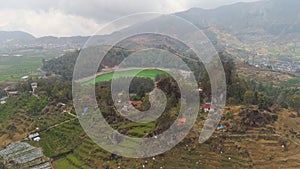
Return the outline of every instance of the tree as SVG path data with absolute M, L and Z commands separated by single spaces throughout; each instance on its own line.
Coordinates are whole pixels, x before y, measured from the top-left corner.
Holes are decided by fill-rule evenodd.
M 254 93 L 254 97 L 253 104 L 257 105 L 258 103 L 258 92 L 256 90 Z
M 261 93 L 259 93 L 258 98 L 258 103 L 259 109 L 266 109 L 271 105 L 271 101 L 270 100 L 265 94 Z
M 145 91 L 143 86 L 141 86 L 138 88 L 137 95 L 137 96 L 139 100 L 145 97 Z
M 249 90 L 245 92 L 243 100 L 246 105 L 250 105 L 253 104 L 255 97 L 255 95 L 253 91 Z
M 290 100 L 290 107 L 294 109 L 299 112 L 300 112 L 300 96 L 297 94 L 296 94 L 292 96 Z

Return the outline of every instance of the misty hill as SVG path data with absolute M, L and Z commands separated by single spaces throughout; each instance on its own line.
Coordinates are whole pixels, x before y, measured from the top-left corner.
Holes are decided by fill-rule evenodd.
M 223 6 L 215 9 L 211 9 L 207 10 L 198 8 L 193 8 L 187 11 L 175 14 L 186 19 L 190 21 L 196 25 L 201 28 L 215 27 L 233 34 L 239 35 L 244 34 L 264 34 L 275 35 L 293 33 L 300 33 L 300 9 L 299 11 L 300 4 L 300 0 L 264 0 L 256 2 L 248 3 L 238 3 L 231 5 Z
M 31 41 L 35 39 L 36 38 L 32 35 L 28 33 L 19 31 L 0 31 L 0 43 L 14 41 Z
M 231 43 L 235 37 L 239 42 L 235 43 L 241 46 L 240 42 L 251 44 L 258 41 L 269 42 L 280 36 L 288 42 L 293 40 L 298 41 L 300 33 L 300 0 L 263 0 L 261 1 L 246 3 L 238 3 L 221 7 L 214 9 L 209 9 L 193 8 L 189 10 L 174 14 L 186 19 L 205 31 L 209 38 L 216 44 L 218 40 L 222 39 L 226 43 Z M 89 37 L 83 37 L 79 36 L 73 37 L 59 37 L 48 36 L 39 38 L 35 38 L 31 35 L 23 32 L 0 32 L 0 42 L 6 42 L 10 39 L 17 39 L 36 44 L 36 45 L 47 44 L 63 45 L 76 44 L 76 47 L 82 46 L 87 41 Z M 163 16 L 158 18 L 131 26 L 111 34 L 112 35 L 100 35 L 94 36 L 93 41 L 98 45 L 102 44 L 111 45 L 109 41 L 112 37 L 116 39 L 126 32 L 135 32 L 135 30 L 146 30 L 166 22 L 166 17 Z M 232 35 L 232 39 L 229 39 L 224 36 L 222 38 L 222 33 Z M 176 28 L 169 26 L 165 29 L 176 29 Z M 139 43 L 138 41 L 132 43 Z
M 0 31 L 0 48 L 5 47 L 3 48 L 20 49 L 26 49 L 31 48 L 35 49 L 36 47 L 40 48 L 41 47 L 45 49 L 55 49 L 61 51 L 72 49 L 76 49 L 82 47 L 89 37 L 87 36 L 82 36 L 62 37 L 46 36 L 37 38 L 30 34 L 25 32 L 15 31 Z
M 268 45 L 269 45 L 275 41 L 284 44 L 293 41 L 299 41 L 300 33 L 300 0 L 263 0 L 261 1 L 246 3 L 238 3 L 224 6 L 214 9 L 210 9 L 192 8 L 192 9 L 174 14 L 187 20 L 203 30 L 218 50 L 224 48 L 225 44 L 231 46 L 243 46 L 246 44 L 253 46 L 250 47 L 257 46 L 253 48 L 261 48 L 260 44 L 255 44 L 259 42 L 263 42 Z M 139 23 L 113 33 L 109 36 L 98 36 L 93 39 L 97 44 L 109 44 L 109 39 L 117 39 L 126 33 L 131 34 L 137 32 L 148 32 L 148 30 L 162 29 L 166 29 L 171 32 L 178 27 L 170 26 L 173 23 L 165 15 L 142 23 Z M 141 44 L 140 39 L 136 38 L 136 41 L 132 41 L 132 44 Z M 189 36 L 193 36 L 193 32 L 190 32 Z M 163 27 L 160 25 L 168 25 L 167 27 Z
M 57 44 L 74 43 L 83 43 L 88 40 L 89 37 L 85 36 L 86 37 L 82 36 L 65 37 L 64 37 L 44 36 L 46 37 L 43 37 L 37 38 L 35 42 L 38 43 L 44 43 L 42 44 L 48 43 Z

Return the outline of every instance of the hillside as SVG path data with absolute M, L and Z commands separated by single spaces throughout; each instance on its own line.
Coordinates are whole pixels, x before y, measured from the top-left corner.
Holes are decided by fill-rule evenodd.
M 0 43 L 10 42 L 13 41 L 17 41 L 17 42 L 19 41 L 26 42 L 35 40 L 35 37 L 32 35 L 28 33 L 19 31 L 0 31 Z
M 234 34 L 240 35 L 255 34 L 268 34 L 277 36 L 278 34 L 299 33 L 300 22 L 300 18 L 298 17 L 300 13 L 299 9 L 300 1 L 296 0 L 265 0 L 256 2 L 248 3 L 239 3 L 231 5 L 225 6 L 210 10 L 206 10 L 197 8 L 193 8 L 185 12 L 175 14 L 180 16 L 190 21 L 195 24 L 201 28 L 212 27 L 216 27 L 220 29 L 228 31 Z
M 64 37 L 47 36 L 36 38 L 24 32 L 0 32 L 0 88 L 0 122 L 0 169 L 13 168 L 35 168 L 76 169 L 127 169 L 144 168 L 155 169 L 244 168 L 253 169 L 300 168 L 300 19 L 300 0 L 264 0 L 259 2 L 233 4 L 213 9 L 205 9 L 195 8 L 175 14 L 188 20 L 200 28 L 211 41 L 216 49 L 212 55 L 218 55 L 222 65 L 214 66 L 210 74 L 202 62 L 198 60 L 193 49 L 171 35 L 177 29 L 166 15 L 128 27 L 110 35 L 96 35 L 91 38 L 86 36 Z M 127 33 L 149 30 L 166 30 L 171 36 L 164 36 L 160 34 L 139 34 L 117 41 L 116 46 L 109 43 Z M 164 149 L 164 145 L 171 145 L 185 128 L 189 129 L 182 140 L 162 154 L 148 154 L 147 149 Z M 146 146 L 140 149 L 143 144 L 137 140 L 128 140 L 118 134 L 110 132 L 110 128 L 131 138 L 152 138 L 156 144 L 145 142 Z M 169 59 L 162 54 L 144 50 L 146 48 L 157 48 L 177 56 L 181 62 Z M 223 79 L 218 68 L 224 68 L 224 73 L 226 86 L 222 88 L 222 83 L 214 83 L 213 79 Z M 120 156 L 120 151 L 108 151 L 121 146 L 129 156 Z M 170 131 L 170 126 L 176 126 L 171 136 L 164 136 L 165 132 Z M 103 139 L 108 147 L 97 145 L 98 138 Z M 184 32 L 186 37 L 196 37 L 193 31 Z M 179 72 L 185 78 L 176 78 L 169 75 Z M 145 53 L 130 60 L 131 55 L 141 51 Z M 216 98 L 211 97 L 216 90 L 223 91 Z M 226 105 L 217 104 L 218 100 L 226 100 Z M 193 78 L 194 84 L 184 82 L 189 78 Z M 188 66 L 192 72 L 186 71 L 181 63 Z M 147 154 L 147 158 L 135 158 L 143 154 Z M 158 89 L 162 95 L 153 96 Z M 82 47 L 90 39 L 92 44 Z M 131 115 L 137 116 L 136 120 L 130 119 Z M 153 64 L 143 71 L 149 62 Z M 201 45 L 206 44 L 197 38 Z M 163 62 L 165 67 L 158 69 Z M 177 69 L 170 69 L 175 64 Z M 210 60 L 210 65 L 216 63 Z M 22 162 L 18 159 L 27 159 Z

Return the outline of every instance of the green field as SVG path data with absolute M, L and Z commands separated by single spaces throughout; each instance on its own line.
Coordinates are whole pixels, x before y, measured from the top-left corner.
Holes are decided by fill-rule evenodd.
M 113 76 L 114 78 L 125 77 L 132 77 L 136 75 L 136 77 L 140 77 L 149 78 L 154 80 L 156 76 L 156 75 L 163 74 L 167 74 L 167 72 L 160 70 L 154 69 L 148 70 L 132 70 L 116 72 L 112 72 L 104 74 L 103 74 L 99 76 L 95 79 L 93 79 L 87 82 L 83 83 L 83 86 L 85 86 L 97 83 L 98 82 L 103 82 L 112 80 Z
M 0 57 L 0 82 L 11 81 L 16 80 L 20 80 L 22 76 L 29 75 L 30 75 L 35 72 L 36 69 L 42 65 L 42 60 L 44 57 L 40 55 L 36 55 L 38 56 L 29 56 L 13 57 L 15 56 L 7 57 Z
M 298 86 L 299 88 L 300 80 L 300 76 L 296 76 L 296 77 L 286 82 L 284 82 L 280 85 L 283 87 L 288 87 L 286 86 L 293 87 L 297 87 Z

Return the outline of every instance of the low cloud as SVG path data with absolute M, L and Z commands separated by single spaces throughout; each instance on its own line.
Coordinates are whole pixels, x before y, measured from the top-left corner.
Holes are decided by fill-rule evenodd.
M 257 0 L 175 0 L 109 0 L 111 1 L 103 0 L 43 0 L 39 1 L 35 0 L 10 0 L 8 1 L 0 0 L 0 30 L 20 30 L 28 32 L 38 36 L 52 35 L 59 36 L 84 35 L 90 35 L 99 29 L 103 25 L 111 21 L 120 17 L 135 13 L 146 12 L 174 13 L 179 11 L 183 11 L 193 7 L 212 8 L 227 4 L 243 1 L 244 2 L 255 1 Z
M 16 10 L 0 10 L 0 29 L 8 31 L 18 30 L 27 32 L 32 34 L 38 37 L 47 35 L 60 36 L 86 35 L 90 35 L 102 26 L 92 19 L 86 18 L 79 16 L 67 14 L 61 12 L 57 10 L 39 11 L 28 10 L 22 9 Z

